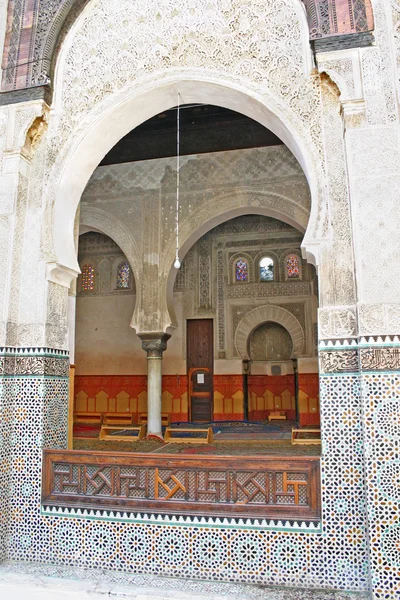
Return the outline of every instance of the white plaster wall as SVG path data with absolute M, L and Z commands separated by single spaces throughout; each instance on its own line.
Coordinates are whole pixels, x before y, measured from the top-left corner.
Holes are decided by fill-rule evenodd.
M 76 351 L 75 355 L 76 369 L 76 375 L 93 375 L 142 374 L 146 373 L 146 354 L 141 348 L 141 342 L 135 332 L 130 326 L 130 322 L 134 305 L 134 296 L 129 295 L 111 296 L 78 297 L 76 315 Z
M 317 373 L 319 369 L 318 361 L 318 357 L 311 357 L 309 358 L 305 357 L 303 358 L 299 358 L 298 361 L 298 372 L 303 374 L 310 373 Z

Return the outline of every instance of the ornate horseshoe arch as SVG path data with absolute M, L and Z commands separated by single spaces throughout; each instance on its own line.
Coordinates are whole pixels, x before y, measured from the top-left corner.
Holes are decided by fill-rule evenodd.
M 291 336 L 293 343 L 293 356 L 301 355 L 304 349 L 305 338 L 303 330 L 298 320 L 288 311 L 281 307 L 273 305 L 265 305 L 256 308 L 246 315 L 239 323 L 236 330 L 234 341 L 236 350 L 240 357 L 245 360 L 249 360 L 248 347 L 248 339 L 252 331 L 258 326 L 265 322 L 271 321 L 277 323 L 285 328 Z

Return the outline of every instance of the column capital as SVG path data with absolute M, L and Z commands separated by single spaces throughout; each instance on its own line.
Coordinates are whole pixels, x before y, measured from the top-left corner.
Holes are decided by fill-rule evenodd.
M 162 358 L 162 353 L 166 350 L 167 346 L 167 342 L 170 337 L 170 334 L 164 333 L 151 333 L 147 334 L 138 334 L 138 335 L 142 342 L 142 346 L 143 350 L 147 352 L 147 358 Z

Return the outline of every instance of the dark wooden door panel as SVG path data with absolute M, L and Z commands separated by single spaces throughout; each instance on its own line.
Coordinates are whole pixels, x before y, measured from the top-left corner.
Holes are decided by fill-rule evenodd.
M 196 320 L 187 320 L 187 361 L 188 371 L 192 368 L 207 368 L 213 371 L 213 323 L 212 319 L 200 319 Z
M 211 319 L 187 320 L 187 360 L 189 392 L 189 416 L 191 421 L 200 422 L 208 422 L 212 420 L 213 416 L 213 322 Z

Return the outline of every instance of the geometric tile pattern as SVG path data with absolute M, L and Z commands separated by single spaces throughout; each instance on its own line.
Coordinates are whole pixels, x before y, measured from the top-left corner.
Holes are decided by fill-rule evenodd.
M 396 598 L 400 596 L 400 385 L 399 344 L 394 344 L 391 348 L 374 345 L 367 354 L 375 357 L 379 355 L 382 372 L 376 371 L 377 361 L 363 361 L 366 367 L 361 373 L 361 392 L 364 415 L 365 461 L 368 502 L 367 509 L 369 525 L 370 563 L 373 593 L 376 599 Z M 389 364 L 393 365 L 396 361 L 398 370 L 391 372 L 382 370 Z M 368 367 L 374 369 L 369 372 Z
M 43 447 L 66 448 L 66 422 L 68 379 L 64 376 L 46 374 L 42 373 L 3 375 L 0 381 L 1 490 L 2 504 L 2 557 L 16 560 L 39 561 L 74 567 L 106 568 L 112 571 L 183 577 L 204 580 L 246 582 L 314 588 L 332 588 L 363 591 L 369 588 L 369 563 L 368 559 L 365 481 L 368 487 L 368 516 L 374 592 L 376 598 L 396 597 L 400 580 L 395 577 L 399 569 L 398 548 L 400 538 L 399 515 L 399 442 L 398 411 L 400 391 L 400 373 L 366 372 L 358 372 L 329 372 L 320 376 L 320 394 L 322 439 L 321 478 L 322 515 L 321 529 L 314 531 L 250 526 L 227 523 L 156 520 L 145 522 L 131 522 L 98 513 L 89 516 L 41 514 L 41 453 Z M 38 349 L 32 353 L 43 358 L 49 351 Z M 58 356 L 57 360 L 68 362 L 66 354 Z M 381 569 L 382 560 L 388 569 Z

